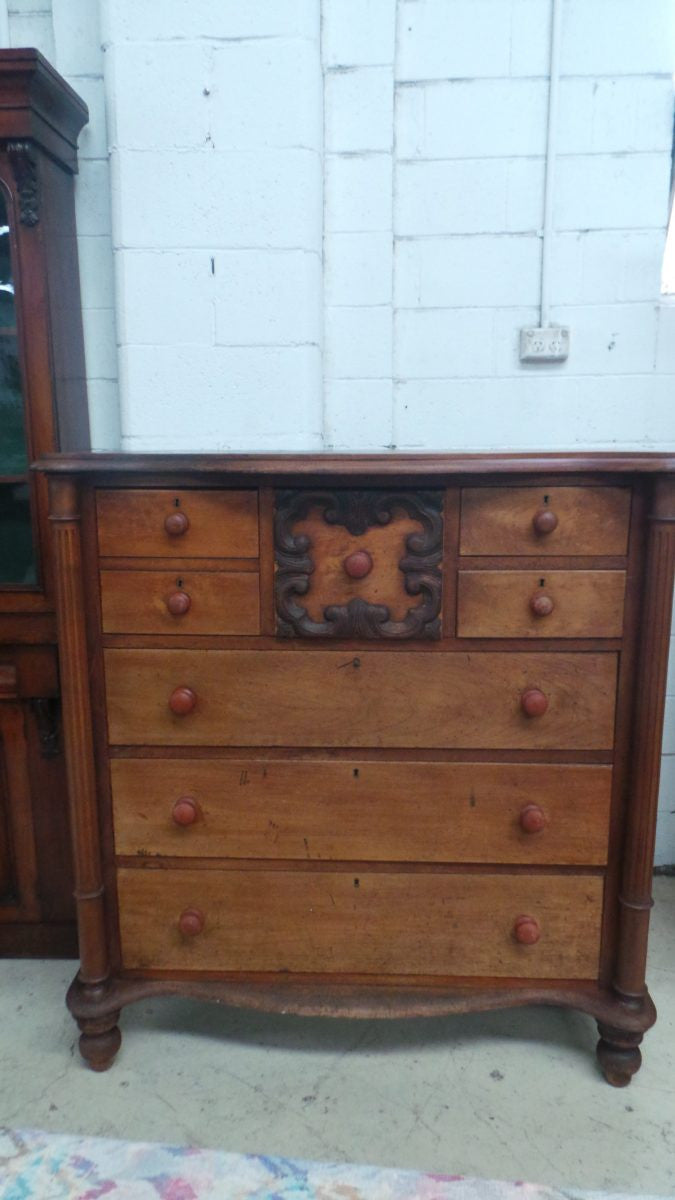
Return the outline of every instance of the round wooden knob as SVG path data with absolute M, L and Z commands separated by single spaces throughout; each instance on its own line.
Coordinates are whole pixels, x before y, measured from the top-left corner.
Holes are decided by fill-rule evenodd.
M 193 937 L 202 932 L 205 924 L 205 919 L 204 915 L 200 910 L 193 908 L 189 908 L 182 912 L 178 920 L 178 927 L 181 934 L 186 937 Z
M 537 592 L 531 597 L 530 604 L 531 610 L 535 616 L 542 617 L 548 616 L 553 612 L 554 606 L 553 600 L 543 592 Z
M 176 800 L 172 808 L 172 817 L 174 822 L 178 825 L 184 827 L 193 824 L 197 819 L 199 814 L 196 802 L 191 797 L 185 796 Z
M 193 711 L 197 702 L 197 697 L 195 692 L 188 686 L 183 685 L 178 687 L 172 692 L 168 702 L 170 710 L 176 715 L 185 715 Z
M 524 714 L 529 717 L 536 717 L 541 716 L 547 711 L 548 705 L 548 700 L 545 694 L 540 690 L 536 688 L 530 688 L 521 694 L 521 707 Z
M 168 596 L 166 600 L 166 606 L 169 612 L 175 616 L 181 616 L 189 611 L 191 604 L 191 597 L 185 591 L 176 591 Z
M 370 554 L 365 550 L 360 550 L 354 552 L 346 557 L 343 562 L 343 566 L 346 573 L 350 578 L 359 579 L 366 577 L 373 568 L 373 560 Z
M 539 923 L 534 917 L 527 915 L 521 915 L 516 919 L 513 929 L 514 938 L 521 944 L 526 945 L 531 945 L 535 944 L 539 941 L 541 934 Z
M 185 513 L 181 511 L 177 511 L 170 514 L 165 518 L 164 527 L 167 533 L 171 536 L 179 536 L 184 534 L 189 527 L 189 520 Z
M 542 808 L 534 802 L 523 807 L 519 815 L 519 823 L 522 830 L 528 834 L 535 834 L 542 831 L 546 824 L 546 817 Z
M 548 534 L 554 531 L 558 524 L 558 519 L 556 514 L 550 508 L 542 508 L 533 516 L 533 524 L 535 531 L 539 534 Z

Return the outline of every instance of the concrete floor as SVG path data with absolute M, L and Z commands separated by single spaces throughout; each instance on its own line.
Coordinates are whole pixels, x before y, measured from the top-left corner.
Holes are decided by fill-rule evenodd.
M 63 1132 L 193 1144 L 224 1149 L 336 1161 L 353 1161 L 504 1179 L 524 1179 L 556 1186 L 674 1195 L 675 1191 L 675 879 L 658 878 L 656 882 L 649 979 L 660 1016 L 656 1028 L 645 1037 L 645 1065 L 628 1089 L 613 1090 L 599 1077 L 594 1064 L 595 1024 L 580 1014 L 538 1008 L 419 1021 L 370 1022 L 322 1021 L 244 1013 L 169 998 L 128 1008 L 122 1018 L 124 1041 L 114 1068 L 99 1076 L 81 1067 L 73 1025 L 62 1001 L 75 966 L 69 962 L 3 961 L 0 965 L 3 1022 L 0 1027 L 0 1124 Z

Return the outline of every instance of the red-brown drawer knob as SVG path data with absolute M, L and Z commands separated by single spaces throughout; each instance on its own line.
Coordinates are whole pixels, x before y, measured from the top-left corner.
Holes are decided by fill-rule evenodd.
M 540 690 L 536 688 L 530 688 L 521 694 L 521 708 L 524 714 L 529 717 L 536 717 L 541 716 L 547 711 L 548 705 L 548 700 L 545 694 Z
M 178 511 L 170 514 L 165 518 L 164 527 L 167 533 L 171 536 L 179 536 L 184 534 L 189 527 L 189 520 L 187 516 L 184 512 Z
M 172 693 L 168 702 L 170 710 L 176 715 L 186 715 L 194 709 L 197 702 L 197 695 L 189 686 L 183 685 L 176 688 Z
M 175 616 L 181 616 L 189 611 L 191 604 L 191 597 L 185 591 L 176 591 L 168 596 L 166 603 L 167 608 L 170 613 Z
M 536 532 L 543 535 L 548 534 L 554 531 L 558 524 L 558 517 L 550 508 L 542 508 L 536 512 L 533 518 L 533 525 Z
M 539 941 L 541 934 L 539 923 L 534 917 L 527 915 L 521 915 L 516 919 L 513 929 L 514 938 L 521 944 L 526 945 L 531 945 L 535 944 Z
M 185 937 L 194 937 L 201 933 L 204 928 L 205 922 L 204 914 L 199 910 L 195 908 L 188 908 L 181 913 L 178 922 L 178 927 L 181 934 Z
M 537 592 L 530 598 L 530 608 L 533 614 L 538 617 L 544 617 L 550 615 L 554 609 L 554 602 L 551 597 L 542 592 Z
M 522 830 L 528 834 L 534 834 L 542 831 L 546 824 L 546 817 L 542 808 L 534 802 L 523 807 L 519 815 L 519 823 Z
M 197 820 L 199 813 L 197 804 L 191 797 L 185 796 L 176 800 L 172 808 L 172 817 L 174 822 L 178 825 L 183 827 L 191 825 Z
M 370 554 L 365 550 L 360 550 L 352 553 L 345 558 L 343 562 L 343 566 L 346 573 L 350 578 L 359 579 L 366 577 L 371 571 L 373 567 L 373 560 Z

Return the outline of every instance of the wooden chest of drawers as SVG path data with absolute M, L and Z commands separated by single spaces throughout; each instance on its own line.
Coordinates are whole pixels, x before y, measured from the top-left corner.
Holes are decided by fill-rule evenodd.
M 626 1084 L 640 1065 L 639 1042 L 656 1015 L 645 986 L 645 960 L 675 541 L 675 460 L 646 455 L 262 458 L 88 455 L 47 459 L 59 592 L 60 639 L 82 966 L 69 994 L 85 1057 L 96 1070 L 109 1066 L 121 1042 L 116 1020 L 124 1004 L 155 994 L 180 992 L 237 1005 L 321 1015 L 392 1016 L 453 1012 L 534 1002 L 577 1007 L 599 1020 L 599 1062 L 611 1084 Z

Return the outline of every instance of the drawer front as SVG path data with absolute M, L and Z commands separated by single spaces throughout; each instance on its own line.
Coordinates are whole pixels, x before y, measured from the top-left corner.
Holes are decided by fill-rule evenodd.
M 186 635 L 193 634 L 254 635 L 260 632 L 259 576 L 257 572 L 187 571 L 176 572 L 135 570 L 103 570 L 100 577 L 103 632 L 109 633 L 165 634 Z
M 444 492 L 371 489 L 304 490 L 277 492 L 275 515 L 275 527 L 277 635 L 284 637 L 359 639 L 378 640 L 437 639 L 441 636 L 443 516 Z
M 553 654 L 368 652 L 219 651 L 109 649 L 105 653 L 109 734 L 112 744 L 160 744 L 252 746 L 418 747 L 508 749 L 608 749 L 612 746 L 616 680 L 616 654 L 558 653 Z M 524 715 L 523 697 L 532 689 L 543 691 L 547 708 L 541 716 Z M 185 699 L 186 693 L 195 700 L 191 711 L 176 716 L 168 705 L 171 698 Z
M 130 869 L 118 871 L 118 893 L 123 966 L 128 969 L 201 970 L 444 976 L 488 976 L 527 978 L 596 978 L 598 969 L 603 883 L 597 876 L 524 876 L 403 872 L 354 872 L 267 870 Z M 515 940 L 514 927 L 521 916 L 534 918 L 541 934 L 536 944 L 524 945 Z M 203 921 L 203 929 L 192 937 L 181 934 L 178 923 L 182 913 L 193 909 Z
M 549 489 L 533 487 L 476 487 L 462 490 L 460 549 L 461 555 L 606 555 L 625 555 L 627 547 L 630 507 L 630 490 L 626 488 L 602 487 L 554 487 Z M 541 532 L 534 527 L 536 522 L 542 526 Z
M 97 501 L 98 543 L 100 556 L 182 558 L 197 557 L 238 558 L 255 558 L 259 555 L 257 491 L 140 489 L 98 490 Z M 173 517 L 174 532 L 169 532 L 164 523 Z
M 537 572 L 525 571 L 460 571 L 458 577 L 458 637 L 594 638 L 622 637 L 625 573 L 621 571 L 542 571 Z
M 166 760 L 118 759 L 111 762 L 116 854 L 329 861 L 524 863 L 598 866 L 606 862 L 611 779 L 611 767 L 525 764 L 342 761 L 328 760 Z

